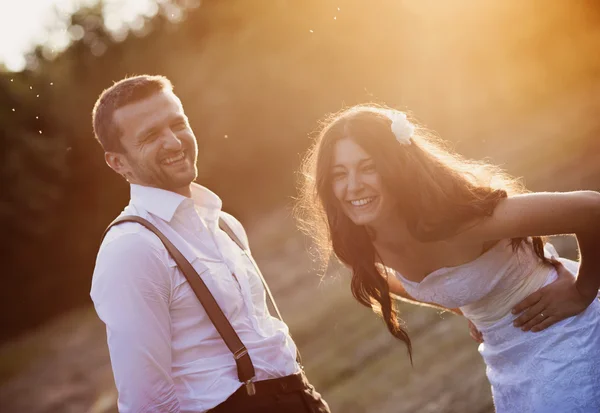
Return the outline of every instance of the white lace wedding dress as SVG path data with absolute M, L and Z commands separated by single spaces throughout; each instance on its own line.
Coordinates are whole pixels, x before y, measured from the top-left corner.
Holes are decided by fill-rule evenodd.
M 541 332 L 524 332 L 511 324 L 517 316 L 511 314 L 510 309 L 528 295 L 556 279 L 557 275 L 554 267 L 543 263 L 533 251 L 531 244 L 523 243 L 515 252 L 509 240 L 502 240 L 475 260 L 460 266 L 443 268 L 434 271 L 419 283 L 408 280 L 396 273 L 408 293 L 418 300 L 437 304 L 449 308 L 460 308 L 466 317 L 470 319 L 483 334 L 484 342 L 478 348 L 487 366 L 486 373 L 491 384 L 496 413 L 600 413 L 600 303 L 597 299 L 581 314 L 561 321 Z M 568 260 L 560 259 L 566 267 L 576 274 L 578 263 Z M 551 244 L 546 244 L 545 253 L 558 257 Z

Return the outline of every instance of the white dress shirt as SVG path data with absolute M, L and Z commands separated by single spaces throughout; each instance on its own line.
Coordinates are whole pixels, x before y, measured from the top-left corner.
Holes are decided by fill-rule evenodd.
M 120 412 L 203 412 L 223 402 L 240 386 L 234 359 L 205 312 L 185 278 L 158 238 L 138 223 L 124 223 L 110 229 L 100 248 L 93 276 L 91 294 L 98 315 L 106 325 L 111 362 L 119 395 L 118 406 Z M 131 201 L 122 214 L 133 214 L 147 219 L 163 232 L 190 262 L 206 284 L 249 352 L 256 371 L 256 381 L 298 373 L 300 369 L 296 361 L 296 348 L 284 323 L 269 314 L 264 288 L 249 259 L 218 225 L 219 214 L 224 214 L 226 221 L 247 246 L 247 237 L 241 224 L 231 216 L 221 212 L 221 199 L 206 188 L 193 184 L 191 198 L 156 188 L 131 184 Z

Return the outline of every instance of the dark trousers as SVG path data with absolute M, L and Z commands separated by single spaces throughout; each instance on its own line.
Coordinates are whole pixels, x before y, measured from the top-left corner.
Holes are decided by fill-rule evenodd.
M 208 412 L 213 413 L 330 413 L 329 407 L 308 381 L 304 372 L 281 378 L 255 382 L 256 394 L 252 396 L 248 396 L 245 385 L 241 387 L 224 402 Z

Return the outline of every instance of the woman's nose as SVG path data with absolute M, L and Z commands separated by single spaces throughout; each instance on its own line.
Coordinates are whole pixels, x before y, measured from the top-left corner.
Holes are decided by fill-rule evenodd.
M 360 174 L 352 172 L 351 172 L 348 177 L 348 185 L 347 189 L 349 193 L 357 192 L 361 190 L 363 187 L 363 183 Z

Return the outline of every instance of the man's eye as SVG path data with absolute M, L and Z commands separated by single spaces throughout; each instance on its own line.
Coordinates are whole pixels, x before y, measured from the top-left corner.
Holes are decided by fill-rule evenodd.
M 179 131 L 183 130 L 187 128 L 187 124 L 184 122 L 178 122 L 172 126 L 173 129 Z
M 158 134 L 157 132 L 149 132 L 144 138 L 144 142 L 149 142 L 154 140 L 157 138 Z

